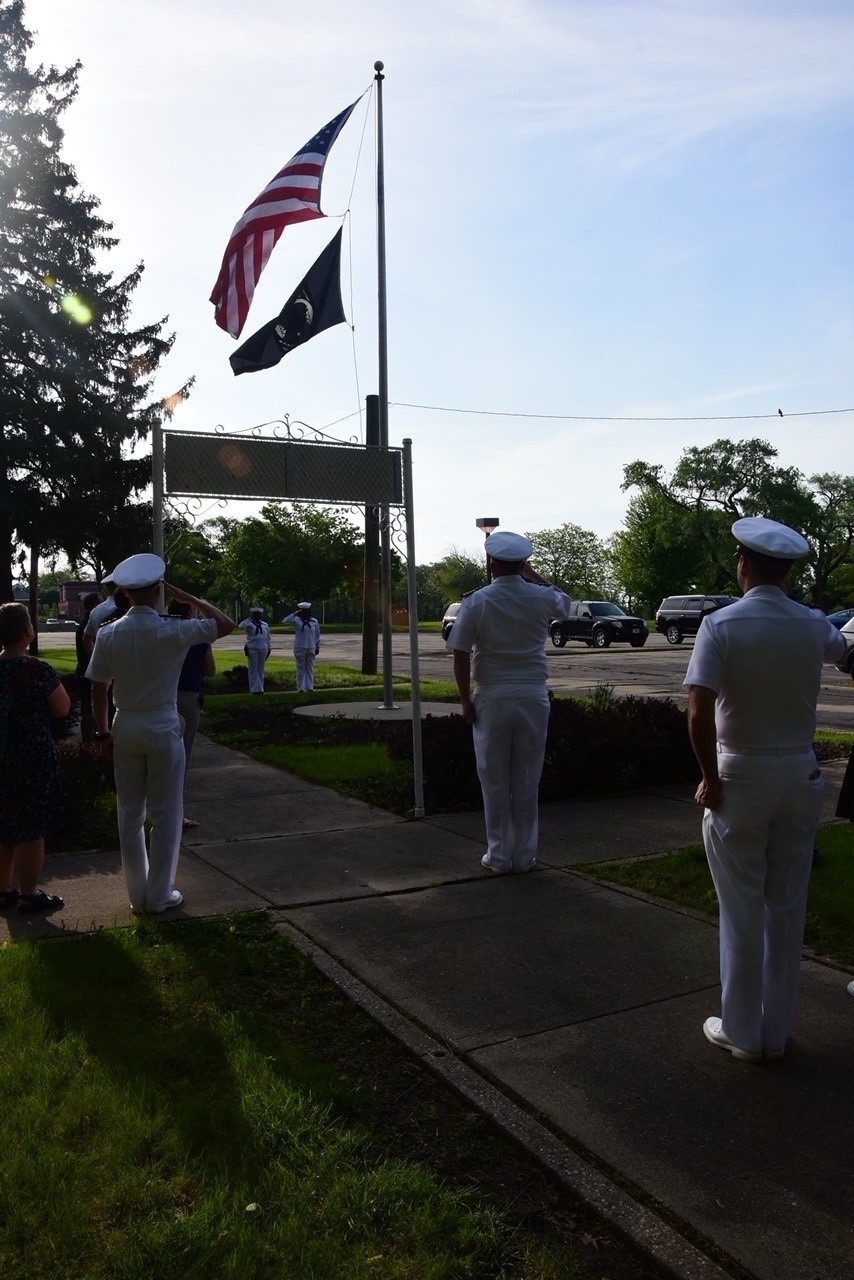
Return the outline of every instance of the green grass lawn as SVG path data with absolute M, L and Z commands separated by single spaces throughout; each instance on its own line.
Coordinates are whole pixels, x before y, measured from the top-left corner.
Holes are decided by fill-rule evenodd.
M 854 965 L 854 824 L 834 822 L 821 828 L 818 835 L 819 854 L 811 879 L 804 945 L 844 964 Z M 577 869 L 612 883 L 627 886 L 712 915 L 717 915 L 717 900 L 702 845 L 693 845 L 662 857 L 586 865 Z
M 444 1155 L 434 1147 L 437 1107 L 458 1126 L 450 1164 L 467 1160 L 478 1141 L 478 1120 L 437 1084 L 379 1029 L 273 930 L 264 913 L 168 925 L 145 921 L 130 929 L 101 931 L 81 939 L 0 947 L 0 1072 L 4 1097 L 3 1156 L 0 1166 L 0 1270 L 5 1280 L 189 1280 L 193 1277 L 314 1280 L 569 1280 L 602 1274 L 583 1265 L 581 1247 L 524 1230 L 495 1199 L 441 1176 Z M 399 1096 L 418 1125 L 388 1126 L 381 1115 Z M 499 1171 L 508 1153 L 490 1149 L 488 1158 Z M 429 1147 L 430 1161 L 410 1158 L 419 1142 Z
M 383 703 L 383 688 L 376 683 L 377 676 L 365 676 L 351 668 L 338 669 L 336 678 L 349 678 L 351 683 L 317 687 L 308 693 L 270 691 L 260 700 L 247 693 L 206 695 L 201 730 L 219 744 L 241 751 L 262 762 L 338 792 L 406 816 L 413 810 L 411 752 L 405 760 L 392 759 L 386 747 L 386 731 L 393 721 L 377 729 L 365 718 L 359 725 L 333 717 L 288 717 L 281 714 L 301 705 L 348 702 Z M 421 687 L 422 701 L 441 701 L 456 697 L 456 687 L 448 682 L 424 682 Z M 400 682 L 393 685 L 394 700 L 399 703 L 411 701 L 411 684 Z M 337 741 L 339 723 L 344 730 L 350 723 L 357 730 L 352 741 Z M 308 736 L 306 741 L 283 741 L 296 727 Z

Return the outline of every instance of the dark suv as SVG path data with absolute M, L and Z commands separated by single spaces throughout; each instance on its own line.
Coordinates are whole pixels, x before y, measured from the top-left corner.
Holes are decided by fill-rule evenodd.
M 703 617 L 736 601 L 740 597 L 728 595 L 674 595 L 664 599 L 656 612 L 655 625 L 657 631 L 665 635 L 670 644 L 679 644 L 686 635 L 696 635 Z
M 591 647 L 607 648 L 613 642 L 628 642 L 633 648 L 645 645 L 649 632 L 646 622 L 639 618 L 627 615 L 617 604 L 604 601 L 573 601 L 569 618 L 550 622 L 549 633 L 554 647 L 564 647 L 568 640 L 579 640 Z

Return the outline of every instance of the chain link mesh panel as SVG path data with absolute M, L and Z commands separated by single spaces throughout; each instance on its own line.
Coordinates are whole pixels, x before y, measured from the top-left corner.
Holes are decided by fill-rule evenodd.
M 239 499 L 288 499 L 308 502 L 381 504 L 398 506 L 403 504 L 403 467 L 401 450 L 328 442 L 311 442 L 163 431 L 167 494 Z

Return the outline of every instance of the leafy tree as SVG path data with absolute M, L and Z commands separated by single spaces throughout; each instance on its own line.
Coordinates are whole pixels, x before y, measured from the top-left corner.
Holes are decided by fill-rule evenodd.
M 165 526 L 164 535 L 168 579 L 202 598 L 217 598 L 221 556 L 215 545 L 207 536 L 204 527 L 196 527 L 172 518 Z
M 854 564 L 852 560 L 852 546 L 854 542 L 854 477 L 845 477 L 837 473 L 823 473 L 810 476 L 808 482 L 812 489 L 813 510 L 804 525 L 804 532 L 811 542 L 811 562 L 813 569 L 813 601 L 821 607 L 827 609 L 834 605 L 846 605 L 854 596 Z
M 606 546 L 595 534 L 572 523 L 565 523 L 557 528 L 526 533 L 534 547 L 532 561 L 539 573 L 560 588 L 577 597 L 598 597 L 606 592 L 612 576 L 609 555 Z
M 632 602 L 633 608 L 651 617 L 663 597 L 673 593 L 706 590 L 705 574 L 708 558 L 704 545 L 691 527 L 690 515 L 668 501 L 655 489 L 643 491 L 630 499 L 623 527 L 612 538 L 612 561 L 619 590 Z
M 106 540 L 112 520 L 124 509 L 129 496 L 149 482 L 150 464 L 146 457 L 128 455 L 147 435 L 164 406 L 151 399 L 152 379 L 174 338 L 162 334 L 163 321 L 131 330 L 128 326 L 132 295 L 141 277 L 142 265 L 120 281 L 98 266 L 98 259 L 116 245 L 111 226 L 98 215 L 98 201 L 80 190 L 73 168 L 62 159 L 60 117 L 76 95 L 79 63 L 63 71 L 27 66 L 33 39 L 23 22 L 23 0 L 0 1 L 0 311 L 0 339 L 5 357 L 0 370 L 0 589 L 9 597 L 13 564 L 24 544 L 35 551 L 64 549 L 72 562 L 81 558 L 94 530 Z
M 442 560 L 417 568 L 417 585 L 419 600 L 419 615 L 424 618 L 440 618 L 447 604 L 460 600 L 463 595 L 484 585 L 487 580 L 485 558 L 475 558 L 456 548 L 452 549 Z
M 767 441 L 756 439 L 738 442 L 722 439 L 702 448 L 685 449 L 670 478 L 661 467 L 637 460 L 624 468 L 623 490 L 636 487 L 647 497 L 654 496 L 665 505 L 651 510 L 653 519 L 669 508 L 684 520 L 685 536 L 703 548 L 702 590 L 733 591 L 735 584 L 730 528 L 733 521 L 745 515 L 763 515 L 800 529 L 811 542 L 811 554 L 790 579 L 791 589 L 824 609 L 833 595 L 834 574 L 843 582 L 854 538 L 854 479 L 831 473 L 805 478 L 799 470 L 774 466 L 777 450 Z M 637 535 L 637 526 L 627 525 L 622 546 Z M 670 585 L 670 592 L 688 588 L 684 580 Z
M 261 516 L 234 523 L 223 530 L 220 582 L 229 585 L 243 600 L 264 603 L 271 611 L 280 602 L 295 604 L 300 599 L 326 599 L 338 594 L 360 596 L 363 564 L 362 536 L 342 512 L 297 503 L 287 504 L 272 503 L 261 508 Z
M 667 478 L 662 467 L 636 461 L 624 468 L 623 491 L 637 486 L 642 492 L 656 493 L 685 517 L 685 535 L 704 548 L 706 561 L 701 590 L 724 592 L 734 590 L 735 580 L 729 529 L 734 520 L 746 515 L 764 515 L 802 529 L 810 511 L 809 494 L 803 489 L 801 473 L 793 468 L 777 468 L 772 463 L 778 452 L 769 442 L 757 439 L 738 442 L 720 439 L 707 446 L 684 449 L 671 477 Z M 677 585 L 671 591 L 685 589 Z

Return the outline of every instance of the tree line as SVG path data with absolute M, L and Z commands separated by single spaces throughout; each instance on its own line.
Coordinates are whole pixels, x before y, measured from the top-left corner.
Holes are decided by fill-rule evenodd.
M 795 595 L 825 610 L 854 601 L 854 478 L 829 473 L 806 478 L 795 470 L 775 466 L 776 450 L 767 442 L 755 439 L 738 442 L 723 439 L 703 448 L 687 448 L 670 476 L 660 467 L 638 460 L 624 467 L 623 488 L 633 492 L 622 528 L 605 540 L 573 523 L 528 533 L 535 549 L 531 560 L 541 574 L 576 598 L 612 599 L 645 616 L 651 616 L 664 596 L 682 593 L 738 593 L 731 525 L 739 516 L 763 514 L 802 529 L 811 544 L 810 556 L 798 564 L 790 584 Z M 301 597 L 341 605 L 340 620 L 358 620 L 361 608 L 365 533 L 341 510 L 279 502 L 263 505 L 258 514 L 242 520 L 218 517 L 194 526 L 173 518 L 166 525 L 169 573 L 193 591 L 241 608 L 260 602 L 274 618 L 283 604 L 291 608 Z M 419 618 L 439 619 L 448 603 L 486 582 L 485 557 L 453 548 L 444 558 L 416 569 Z M 128 554 L 140 545 L 141 527 L 150 528 L 150 506 L 130 506 L 114 527 L 114 549 Z M 404 564 L 393 555 L 393 602 L 405 607 L 407 599 Z M 69 557 L 76 570 L 82 563 Z
M 0 336 L 5 358 L 0 367 L 0 599 L 11 599 L 14 578 L 27 578 L 34 593 L 41 560 L 67 559 L 72 577 L 100 577 L 106 568 L 150 541 L 151 507 L 139 498 L 149 484 L 151 427 L 191 390 L 192 378 L 165 400 L 154 395 L 154 378 L 175 341 L 164 317 L 139 325 L 130 323 L 131 306 L 144 264 L 118 279 L 104 265 L 118 242 L 95 197 L 82 191 L 72 166 L 63 159 L 61 118 L 78 91 L 79 62 L 64 70 L 30 65 L 33 41 L 24 21 L 24 0 L 0 0 Z M 737 591 L 730 524 L 741 515 L 765 514 L 801 529 L 813 548 L 792 582 L 800 596 L 824 609 L 854 601 L 854 477 L 828 473 L 809 475 L 778 465 L 776 449 L 766 440 L 719 440 L 707 446 L 686 448 L 670 475 L 660 465 L 638 459 L 624 467 L 623 490 L 630 495 L 623 527 L 605 540 L 573 523 L 530 533 L 537 570 L 576 597 L 615 599 L 648 616 L 668 593 Z M 362 602 L 363 532 L 339 510 L 271 502 L 247 520 L 218 517 L 196 526 L 173 516 L 166 525 L 171 574 L 194 591 L 239 605 L 252 600 L 274 610 L 302 598 Z M 417 568 L 420 617 L 439 618 L 447 604 L 486 581 L 484 559 L 454 548 L 440 561 Z M 399 604 L 407 602 L 402 563 L 394 557 L 394 590 Z

